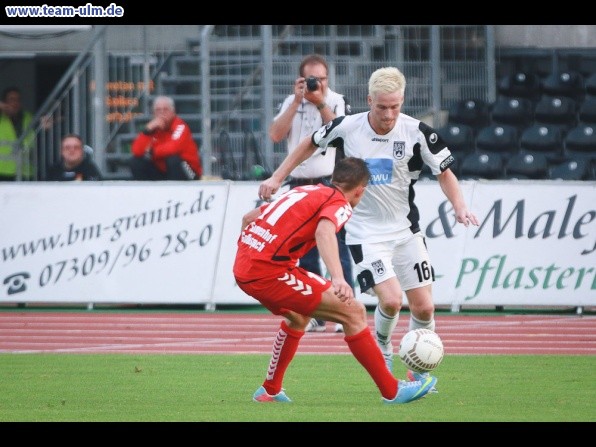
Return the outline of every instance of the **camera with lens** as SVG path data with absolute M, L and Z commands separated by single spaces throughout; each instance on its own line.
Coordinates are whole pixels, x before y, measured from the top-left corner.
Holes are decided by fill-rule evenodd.
M 318 88 L 318 78 L 314 76 L 308 76 L 310 77 L 306 78 L 306 84 L 308 91 L 316 91 Z

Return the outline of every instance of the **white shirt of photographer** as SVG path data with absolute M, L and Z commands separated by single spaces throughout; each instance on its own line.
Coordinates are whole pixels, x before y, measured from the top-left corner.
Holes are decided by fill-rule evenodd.
M 293 119 L 291 128 L 286 139 L 288 154 L 292 151 L 304 137 L 312 135 L 318 129 L 323 125 L 321 114 L 315 105 L 307 100 L 303 99 Z M 334 147 L 328 147 L 326 152 L 322 151 L 318 151 L 294 169 L 290 175 L 294 178 L 315 178 L 329 176 L 333 173 L 336 152 Z M 344 97 L 328 88 L 325 100 L 326 105 L 334 112 L 336 116 L 345 116 L 345 102 Z M 290 106 L 294 100 L 294 94 L 287 96 L 282 103 L 274 120 Z

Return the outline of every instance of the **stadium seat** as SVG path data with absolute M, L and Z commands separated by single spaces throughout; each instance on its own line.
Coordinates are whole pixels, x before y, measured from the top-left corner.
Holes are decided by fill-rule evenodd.
M 466 154 L 472 152 L 475 147 L 474 132 L 471 126 L 463 124 L 453 123 L 447 123 L 446 125 L 438 129 L 437 132 L 453 154 Z
M 509 97 L 501 96 L 492 104 L 491 111 L 491 119 L 494 124 L 505 124 L 513 126 L 520 130 L 530 125 L 533 121 L 533 104 L 530 99 L 521 97 Z
M 500 179 L 503 175 L 503 160 L 500 154 L 492 152 L 474 152 L 466 156 L 462 162 L 460 170 L 460 179 Z
M 561 130 L 557 126 L 545 124 L 535 124 L 523 130 L 520 139 L 520 152 L 535 154 L 540 153 L 546 155 L 549 161 L 559 161 L 563 159 L 564 142 Z
M 596 95 L 596 72 L 587 77 L 585 80 L 585 86 L 586 94 L 591 95 Z
M 590 168 L 589 161 L 581 157 L 569 157 L 568 159 L 560 163 L 551 166 L 549 170 L 549 179 L 576 180 L 590 180 Z
M 542 93 L 552 96 L 565 96 L 573 99 L 577 101 L 581 101 L 586 92 L 584 79 L 581 73 L 573 70 L 567 70 L 563 71 L 557 71 L 550 74 L 542 81 Z
M 513 126 L 505 124 L 491 124 L 480 129 L 476 138 L 476 146 L 477 150 L 487 152 L 496 152 L 506 159 L 510 158 L 514 154 L 519 152 L 519 140 L 518 130 Z
M 543 124 L 556 124 L 561 130 L 564 133 L 577 124 L 578 103 L 574 99 L 564 96 L 553 96 L 543 95 L 536 105 L 534 111 L 534 116 L 535 122 Z
M 535 103 L 539 98 L 541 94 L 541 79 L 537 74 L 523 71 L 520 71 L 503 76 L 498 83 L 498 90 L 499 94 L 511 97 L 526 98 Z
M 596 160 L 596 125 L 582 123 L 570 130 L 564 139 L 565 153 L 571 155 L 577 155 L 587 158 L 589 161 Z
M 448 114 L 448 123 L 455 123 L 470 125 L 475 131 L 480 128 L 489 124 L 490 120 L 490 116 L 488 103 L 486 101 L 478 99 L 464 99 L 456 102 L 450 107 Z
M 587 94 L 581 104 L 578 113 L 579 121 L 583 123 L 596 123 L 596 95 Z
M 546 179 L 548 175 L 548 160 L 544 154 L 539 154 L 521 153 L 515 155 L 508 160 L 505 166 L 505 177 L 508 178 L 531 179 Z

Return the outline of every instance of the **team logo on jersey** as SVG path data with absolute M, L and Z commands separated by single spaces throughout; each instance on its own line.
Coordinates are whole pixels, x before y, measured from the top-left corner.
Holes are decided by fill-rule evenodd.
M 393 155 L 396 160 L 400 160 L 404 158 L 405 156 L 405 142 L 403 141 L 394 141 L 393 146 Z
M 381 259 L 376 261 L 372 262 L 372 266 L 378 275 L 381 276 L 385 274 L 385 267 Z

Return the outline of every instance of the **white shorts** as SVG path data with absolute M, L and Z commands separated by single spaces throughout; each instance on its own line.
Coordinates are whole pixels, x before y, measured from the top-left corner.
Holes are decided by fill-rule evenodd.
M 389 241 L 377 243 L 354 245 L 349 245 L 356 267 L 356 276 L 362 293 L 374 294 L 373 286 L 393 277 L 397 277 L 404 291 L 431 284 L 434 280 L 434 271 L 430 262 L 429 254 L 422 233 L 418 232 L 398 241 Z

